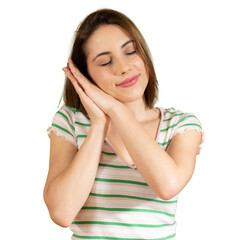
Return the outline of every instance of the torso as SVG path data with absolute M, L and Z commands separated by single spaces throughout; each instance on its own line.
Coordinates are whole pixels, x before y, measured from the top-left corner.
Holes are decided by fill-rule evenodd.
M 119 135 L 117 133 L 112 125 L 109 126 L 106 137 L 113 147 L 115 151 L 127 164 L 135 166 L 134 165 L 134 163 L 123 142 Z M 142 125 L 154 140 L 156 140 L 156 138 L 158 130 L 160 124 L 161 116 L 160 110 L 156 108 L 152 108 L 151 111 L 150 118 L 147 122 L 142 124 Z

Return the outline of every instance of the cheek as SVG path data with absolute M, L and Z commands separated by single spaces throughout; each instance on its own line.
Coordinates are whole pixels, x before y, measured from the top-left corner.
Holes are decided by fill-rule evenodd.
M 137 56 L 136 60 L 136 64 L 140 69 L 144 69 L 146 72 L 147 70 L 146 66 L 143 60 L 140 56 Z
M 89 63 L 89 59 L 87 59 L 87 69 L 89 76 L 90 76 L 92 81 L 99 87 L 100 85 L 100 79 L 102 78 L 103 74 L 101 70 L 102 69 L 97 68 L 95 65 L 90 62 Z
M 149 70 L 147 66 L 146 68 L 146 65 L 142 59 L 139 61 L 139 65 L 140 69 L 143 69 L 145 73 L 147 78 L 149 77 Z
M 101 69 L 88 69 L 91 71 L 89 72 L 92 79 L 96 84 L 99 88 L 104 89 L 105 85 L 106 87 L 106 82 L 109 78 L 107 77 L 107 73 Z
M 88 64 L 88 72 L 92 80 L 98 85 L 98 81 L 100 73 L 99 75 L 99 73 L 95 68 L 90 65 L 90 67 Z

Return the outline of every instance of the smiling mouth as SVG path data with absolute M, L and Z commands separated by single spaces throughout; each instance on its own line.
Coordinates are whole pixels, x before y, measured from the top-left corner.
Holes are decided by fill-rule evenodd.
M 123 88 L 127 88 L 131 87 L 137 83 L 139 76 L 137 76 L 131 79 L 132 80 L 127 81 L 124 83 L 117 85 L 117 87 Z
M 138 79 L 139 75 L 135 75 L 133 76 L 132 76 L 126 79 L 120 83 L 118 84 L 115 85 L 117 86 L 124 85 L 137 79 Z

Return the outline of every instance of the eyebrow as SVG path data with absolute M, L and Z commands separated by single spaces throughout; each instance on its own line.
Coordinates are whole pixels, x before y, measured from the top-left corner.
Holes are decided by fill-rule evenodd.
M 93 58 L 92 62 L 95 61 L 96 58 L 103 55 L 111 54 L 111 52 L 109 51 L 105 51 L 107 52 L 102 52 L 98 54 Z M 128 44 L 132 42 L 134 42 L 134 40 L 128 40 L 128 41 L 123 44 L 122 43 L 121 50 L 123 48 Z

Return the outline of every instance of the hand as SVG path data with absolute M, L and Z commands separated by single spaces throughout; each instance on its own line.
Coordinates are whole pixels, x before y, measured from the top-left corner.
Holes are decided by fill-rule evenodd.
M 63 68 L 63 70 L 72 83 L 76 91 L 80 98 L 82 104 L 86 110 L 91 120 L 91 123 L 101 123 L 105 122 L 105 123 L 109 122 L 109 114 L 110 110 L 120 102 L 111 96 L 107 94 L 98 87 L 90 82 L 78 69 L 73 63 L 71 59 L 68 62 L 69 67 Z

